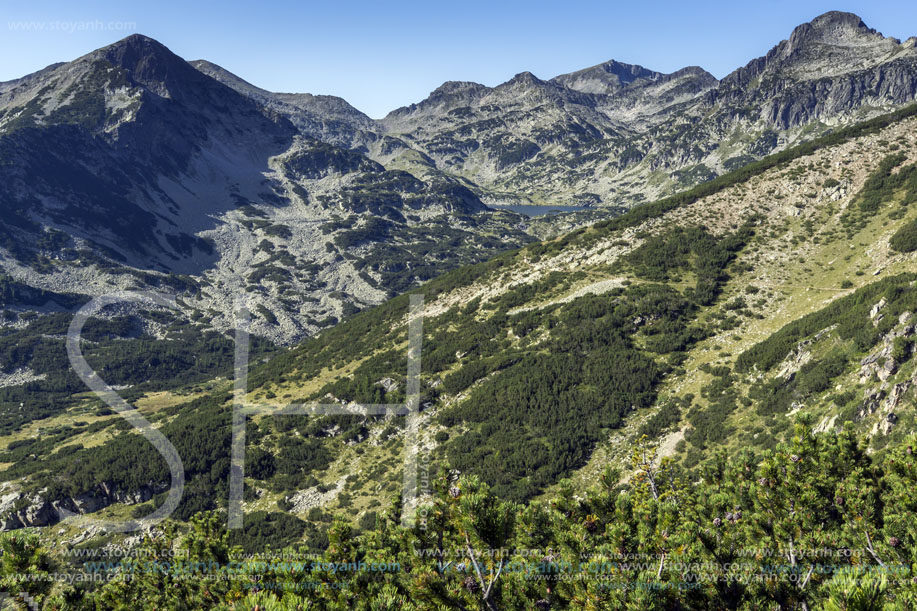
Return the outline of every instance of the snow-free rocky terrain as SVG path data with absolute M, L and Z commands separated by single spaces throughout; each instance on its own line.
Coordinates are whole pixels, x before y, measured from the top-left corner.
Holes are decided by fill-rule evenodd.
M 243 304 L 256 314 L 253 331 L 278 343 L 295 342 L 357 311 L 460 264 L 483 260 L 495 253 L 579 224 L 579 220 L 528 221 L 513 213 L 489 211 L 484 204 L 521 203 L 581 205 L 613 212 L 703 181 L 792 144 L 911 101 L 917 94 L 917 38 L 903 42 L 880 35 L 852 14 L 832 12 L 801 26 L 766 54 L 719 81 L 697 66 L 666 74 L 613 61 L 544 81 L 526 72 L 497 87 L 448 81 L 425 100 L 373 121 L 338 97 L 266 92 L 208 61 L 186 62 L 155 41 L 140 35 L 0 86 L 0 264 L 9 281 L 56 294 L 94 295 L 115 289 L 170 287 L 183 293 L 184 315 L 204 328 L 230 329 L 233 308 Z M 27 304 L 5 301 L 14 312 Z
M 262 105 L 198 71 L 151 39 L 134 36 L 78 59 L 0 87 L 1 263 L 10 280 L 55 293 L 99 294 L 114 289 L 145 288 L 165 284 L 186 292 L 187 314 L 224 330 L 233 324 L 228 316 L 239 304 L 264 314 L 255 320 L 255 332 L 281 343 L 298 340 L 354 311 L 449 268 L 528 241 L 515 214 L 489 211 L 472 192 L 450 177 L 438 176 L 422 180 L 401 170 L 389 170 L 356 151 L 316 140 L 269 105 Z
M 790 436 L 795 416 L 807 411 L 814 431 L 840 430 L 844 425 L 867 437 L 868 451 L 880 454 L 915 432 L 917 376 L 917 146 L 917 104 L 770 157 L 680 195 L 635 208 L 624 215 L 451 272 L 411 290 L 425 295 L 420 414 L 412 418 L 348 416 L 253 418 L 248 425 L 245 510 L 259 529 L 286 513 L 311 524 L 306 545 L 319 545 L 329 512 L 367 521 L 401 493 L 405 452 L 433 472 L 446 465 L 485 480 L 499 497 L 523 501 L 554 493 L 576 494 L 611 467 L 627 477 L 630 453 L 642 437 L 687 469 L 723 451 L 767 451 Z M 159 455 L 90 397 L 75 394 L 70 404 L 0 412 L 4 488 L 0 508 L 5 528 L 55 524 L 65 512 L 97 513 L 117 519 L 150 513 L 168 486 L 168 470 Z M 354 316 L 293 348 L 252 361 L 248 397 L 257 404 L 314 401 L 340 404 L 405 402 L 407 294 Z M 168 384 L 133 386 L 133 403 L 173 442 L 184 461 L 188 483 L 177 518 L 226 505 L 233 382 L 215 375 L 166 390 Z M 75 523 L 63 523 L 53 536 L 72 545 L 83 536 Z M 112 332 L 104 326 L 94 331 L 93 340 Z M 110 359 L 104 373 L 119 371 Z
M 912 426 L 898 408 L 913 398 L 912 323 L 907 277 L 870 289 L 866 282 L 913 270 L 910 234 L 914 152 L 912 113 L 898 114 L 863 129 L 861 120 L 904 107 L 917 97 L 917 41 L 886 38 L 849 13 L 831 12 L 795 29 L 786 41 L 721 80 L 694 66 L 666 75 L 615 61 L 545 80 L 526 72 L 497 87 L 448 81 L 425 100 L 373 121 L 338 97 L 269 93 L 206 61 L 186 62 L 155 41 L 138 35 L 0 86 L 0 444 L 5 447 L 3 505 L 6 527 L 55 522 L 61 510 L 91 512 L 107 506 L 150 502 L 162 489 L 162 467 L 70 370 L 64 341 L 72 313 L 92 297 L 116 290 L 152 289 L 177 295 L 178 312 L 125 306 L 109 308 L 85 327 L 83 349 L 98 374 L 183 445 L 192 484 L 187 512 L 224 498 L 225 464 L 200 448 L 225 449 L 226 378 L 232 371 L 234 312 L 243 306 L 252 312 L 252 387 L 257 399 L 397 402 L 403 398 L 404 300 L 385 301 L 425 284 L 430 347 L 425 350 L 425 449 L 440 449 L 454 466 L 479 473 L 508 497 L 525 499 L 620 456 L 619 442 L 645 425 L 688 464 L 724 436 L 750 444 L 785 430 L 783 412 L 817 399 L 822 428 L 855 419 L 880 439 Z M 361 512 L 396 487 L 399 426 L 345 418 L 316 424 L 263 425 L 261 448 L 267 469 L 252 476 L 263 505 L 289 505 L 303 510 L 356 498 Z M 770 345 L 767 358 L 744 356 L 784 326 L 860 288 L 866 290 L 849 308 L 871 335 L 850 337 L 851 317 Z M 534 220 L 486 204 L 575 204 L 591 211 Z M 699 184 L 693 195 L 640 204 Z M 548 451 L 554 458 L 526 472 L 525 464 Z M 837 380 L 832 394 L 809 377 Z M 139 466 L 115 469 L 129 453 Z M 736 387 L 731 403 L 715 392 Z M 303 472 L 326 468 L 321 482 Z M 379 486 L 363 489 L 371 471 Z

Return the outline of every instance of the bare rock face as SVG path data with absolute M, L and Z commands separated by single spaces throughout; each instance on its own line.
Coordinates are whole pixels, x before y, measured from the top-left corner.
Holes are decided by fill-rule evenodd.
M 730 95 L 753 103 L 762 110 L 761 117 L 780 129 L 788 129 L 828 115 L 848 112 L 872 99 L 894 104 L 904 103 L 913 99 L 917 90 L 914 68 L 915 56 L 911 49 L 893 38 L 887 38 L 864 24 L 859 17 L 851 13 L 829 12 L 795 29 L 788 40 L 781 42 L 765 56 L 756 60 L 722 80 Z
M 879 368 L 878 375 L 879 379 L 884 382 L 893 375 L 897 372 L 898 366 L 894 359 L 890 357 L 887 357 L 882 367 Z
M 871 114 L 873 108 L 890 108 L 913 101 L 917 95 L 917 52 L 912 44 L 884 37 L 850 13 L 830 12 L 796 28 L 787 40 L 720 81 L 696 66 L 665 75 L 642 67 L 612 61 L 544 81 L 526 72 L 493 89 L 472 83 L 446 83 L 423 102 L 393 111 L 378 123 L 380 130 L 410 143 L 412 154 L 433 162 L 437 168 L 467 178 L 479 186 L 486 202 L 548 200 L 574 205 L 630 205 L 709 178 L 778 149 L 795 139 L 801 128 L 814 122 L 841 123 Z M 653 186 L 632 178 L 645 176 L 657 171 Z M 659 184 L 658 171 L 668 173 L 670 181 Z M 381 155 L 377 146 L 370 145 L 371 155 Z M 726 139 L 740 144 L 721 147 Z
M 886 300 L 883 298 L 871 308 L 869 315 L 870 318 L 873 323 L 873 326 L 877 326 L 880 321 L 881 321 L 882 317 L 880 313 L 882 309 L 886 304 Z
M 0 275 L 18 283 L 19 306 L 38 305 L 21 297 L 39 289 L 49 294 L 99 295 L 117 290 L 177 290 L 208 328 L 223 331 L 232 327 L 236 300 L 258 314 L 252 332 L 281 344 L 299 341 L 353 313 L 459 265 L 478 262 L 498 252 L 533 240 L 519 226 L 521 216 L 489 210 L 466 184 L 442 174 L 419 177 L 400 170 L 390 170 L 361 152 L 378 137 L 374 122 L 337 98 L 264 92 L 206 61 L 191 65 L 151 38 L 136 35 L 75 60 L 2 85 L 0 103 Z M 430 250 L 429 243 L 459 244 L 447 252 L 444 246 Z
M 883 337 L 877 349 L 862 359 L 860 365 L 859 378 L 861 384 L 866 383 L 875 378 L 884 383 L 898 372 L 899 364 L 893 356 L 893 352 L 895 340 L 899 338 L 911 338 L 914 333 L 914 327 L 910 322 L 913 315 L 909 312 L 904 312 L 899 317 L 896 326 Z M 870 309 L 869 317 L 875 327 L 883 318 L 882 310 L 886 303 L 884 298 Z
M 129 493 L 115 489 L 103 482 L 95 493 L 89 493 L 61 499 L 49 500 L 41 493 L 26 495 L 15 492 L 8 494 L 0 499 L 0 530 L 11 530 L 26 527 L 41 527 L 56 524 L 68 513 L 82 515 L 96 512 L 115 503 L 138 504 L 152 499 L 154 495 L 163 490 L 150 486 L 144 487 L 139 490 Z

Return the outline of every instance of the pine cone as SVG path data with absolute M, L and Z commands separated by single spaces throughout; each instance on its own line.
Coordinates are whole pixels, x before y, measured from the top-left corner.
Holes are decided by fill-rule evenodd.
M 713 525 L 716 527 L 720 527 L 722 524 L 722 520 L 718 517 L 713 520 Z
M 888 542 L 891 547 L 897 547 L 900 545 L 901 541 L 896 537 L 893 536 L 889 538 Z
M 474 577 L 468 576 L 463 580 L 463 585 L 466 590 L 471 593 L 476 593 L 480 591 L 480 585 Z
M 541 611 L 548 611 L 551 609 L 551 605 L 549 601 L 545 599 L 541 599 L 535 602 L 535 608 Z

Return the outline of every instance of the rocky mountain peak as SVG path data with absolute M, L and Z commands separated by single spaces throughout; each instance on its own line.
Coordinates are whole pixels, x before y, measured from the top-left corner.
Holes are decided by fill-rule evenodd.
M 554 77 L 551 81 L 562 86 L 585 93 L 600 94 L 614 94 L 634 82 L 641 79 L 651 81 L 660 78 L 662 74 L 637 65 L 626 64 L 615 60 L 610 61 L 575 72 Z
M 820 16 L 795 28 L 788 39 L 779 43 L 764 56 L 751 61 L 744 67 L 737 70 L 723 80 L 728 87 L 753 88 L 763 85 L 769 86 L 776 80 L 804 81 L 838 77 L 859 71 L 877 69 L 894 58 L 915 58 L 913 51 L 896 39 L 884 36 L 879 32 L 869 27 L 856 14 L 834 11 Z
M 464 81 L 447 81 L 433 91 L 430 96 L 440 96 L 482 91 L 487 89 L 487 87 L 476 82 Z
M 532 73 L 528 71 L 523 71 L 523 72 L 516 74 L 513 78 L 508 81 L 508 83 L 525 83 L 538 84 L 544 82 L 539 79 Z
M 144 35 L 135 34 L 101 49 L 94 53 L 102 56 L 113 64 L 138 75 L 151 72 L 158 72 L 173 64 L 187 64 L 183 60 L 174 54 L 166 47 L 157 41 Z
M 432 103 L 444 103 L 455 102 L 466 103 L 471 100 L 479 97 L 490 91 L 490 88 L 476 82 L 458 81 L 447 81 L 437 88 L 422 102 L 417 106 L 421 106 Z
M 163 94 L 163 88 L 169 93 L 181 91 L 182 87 L 190 85 L 201 85 L 207 82 L 213 82 L 156 40 L 140 34 L 135 34 L 95 52 L 88 57 L 103 59 L 126 71 L 135 82 Z
M 604 72 L 617 76 L 622 83 L 627 83 L 639 78 L 654 78 L 660 75 L 659 73 L 645 68 L 641 66 L 624 63 L 612 60 L 596 67 L 601 68 Z
M 680 69 L 668 76 L 677 77 L 699 77 L 705 79 L 712 79 L 716 82 L 716 78 L 710 73 L 701 67 L 699 66 L 687 66 L 687 67 Z
M 402 119 L 409 117 L 415 113 L 422 114 L 441 111 L 446 111 L 463 106 L 467 106 L 491 91 L 489 87 L 478 83 L 465 81 L 447 81 L 431 92 L 429 96 L 421 102 L 397 109 L 391 112 L 382 120 L 382 124 L 396 125 Z
M 800 25 L 794 29 L 789 39 L 788 50 L 791 52 L 805 45 L 816 43 L 840 44 L 861 41 L 869 41 L 884 40 L 883 36 L 875 30 L 869 27 L 855 14 L 846 12 L 832 11 L 815 18 L 811 22 Z
M 530 72 L 526 71 L 514 75 L 515 76 L 495 89 L 499 91 L 510 91 L 518 93 L 541 92 L 558 89 L 556 85 L 548 81 L 543 81 Z
M 859 16 L 851 12 L 837 11 L 829 11 L 811 20 L 810 25 L 814 28 L 850 28 L 858 30 L 862 29 L 872 33 L 876 33 L 876 31 L 868 27 Z

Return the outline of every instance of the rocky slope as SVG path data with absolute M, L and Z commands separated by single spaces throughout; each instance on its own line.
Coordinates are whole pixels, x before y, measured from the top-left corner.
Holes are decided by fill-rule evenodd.
M 913 100 L 917 91 L 917 52 L 912 38 L 903 43 L 870 30 L 855 14 L 831 12 L 795 29 L 788 40 L 719 81 L 696 66 L 665 75 L 615 61 L 543 81 L 526 72 L 493 89 L 472 83 L 446 83 L 425 101 L 392 112 L 380 122 L 389 136 L 434 161 L 437 167 L 479 184 L 484 201 L 598 205 L 632 205 L 699 182 L 841 124 L 850 123 Z M 374 155 L 388 154 L 376 146 Z
M 377 127 L 374 121 L 341 98 L 323 95 L 280 93 L 269 92 L 252 85 L 219 66 L 205 60 L 198 60 L 190 62 L 198 70 L 257 102 L 265 107 L 285 116 L 304 134 L 322 141 L 350 148 L 361 148 L 378 139 Z
M 691 468 L 719 449 L 767 450 L 787 436 L 798 412 L 809 412 L 818 431 L 849 426 L 868 437 L 874 453 L 915 431 L 917 277 L 914 273 L 917 243 L 902 250 L 892 245 L 917 225 L 916 107 L 771 157 L 680 196 L 636 208 L 620 217 L 447 274 L 413 291 L 425 295 L 421 416 L 406 422 L 394 417 L 255 418 L 246 510 L 310 512 L 318 506 L 359 516 L 400 492 L 404 450 L 434 470 L 440 463 L 482 476 L 501 496 L 523 500 L 545 493 L 569 477 L 574 491 L 609 466 L 625 468 L 635 441 L 645 434 L 661 453 Z M 298 401 L 396 403 L 404 400 L 407 296 L 399 296 L 253 368 L 250 379 L 251 399 L 257 403 Z M 229 435 L 228 382 L 216 381 L 210 390 L 176 397 L 162 417 L 163 430 L 181 440 L 183 431 L 226 444 Z M 84 478 L 66 490 L 61 502 L 101 494 L 100 484 L 123 495 L 141 491 L 134 482 L 156 482 L 159 459 L 153 449 L 130 459 L 152 466 L 129 479 L 108 469 L 109 458 L 93 458 L 91 450 L 75 450 Z M 60 455 L 48 463 L 28 462 L 7 470 L 21 488 L 9 501 L 13 523 L 52 500 L 41 493 L 72 460 Z M 223 500 L 207 492 L 229 473 L 197 444 L 179 449 L 202 483 L 190 492 L 189 507 L 222 506 Z M 67 443 L 105 443 L 105 452 L 126 455 L 135 442 L 112 431 L 100 438 L 77 432 Z M 11 463 L 37 445 L 17 435 L 2 459 Z M 88 406 L 74 408 L 68 417 L 83 418 Z
M 353 138 L 328 136 L 344 124 L 369 124 L 367 119 L 341 101 L 307 96 L 288 96 L 280 107 L 246 89 L 246 96 L 203 73 L 149 38 L 133 36 L 107 48 L 4 85 L 0 97 L 0 197 L 2 269 L 14 281 L 53 293 L 97 294 L 116 289 L 155 288 L 180 278 L 191 317 L 214 328 L 229 328 L 231 310 L 239 304 L 264 313 L 255 324 L 257 332 L 280 342 L 291 342 L 437 272 L 527 240 L 514 214 L 489 212 L 474 195 L 456 181 L 440 177 L 424 181 L 402 171 L 390 171 L 356 151 L 332 144 Z M 30 309 L 13 299 L 4 305 Z

